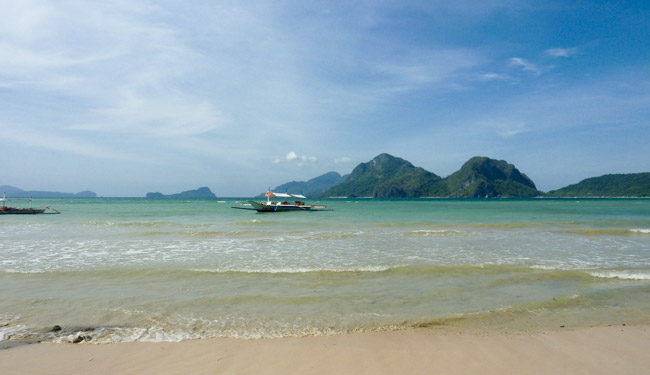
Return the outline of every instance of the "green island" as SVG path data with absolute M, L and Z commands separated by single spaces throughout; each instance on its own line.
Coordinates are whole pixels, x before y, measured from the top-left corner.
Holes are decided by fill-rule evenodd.
M 194 190 L 190 190 L 175 194 L 165 195 L 159 192 L 151 192 L 146 194 L 146 198 L 151 199 L 213 199 L 217 196 L 207 187 L 201 187 Z
M 473 157 L 463 164 L 459 170 L 443 178 L 403 159 L 383 152 L 368 162 L 358 164 L 349 175 L 343 176 L 335 172 L 330 172 L 305 182 L 294 181 L 275 187 L 275 191 L 288 191 L 301 192 L 318 197 L 352 197 L 397 198 L 432 197 L 451 198 L 523 198 L 546 197 L 650 197 L 650 173 L 622 174 L 612 174 L 586 179 L 574 185 L 548 192 L 538 190 L 534 182 L 511 163 L 482 156 Z

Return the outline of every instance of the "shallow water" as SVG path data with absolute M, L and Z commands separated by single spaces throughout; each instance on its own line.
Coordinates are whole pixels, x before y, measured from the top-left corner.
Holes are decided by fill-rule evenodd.
M 272 337 L 331 334 L 340 332 L 395 329 L 412 326 L 445 325 L 523 329 L 644 321 L 650 314 L 650 199 L 586 199 L 475 200 L 431 199 L 405 200 L 326 200 L 319 202 L 335 209 L 328 212 L 294 212 L 262 214 L 229 208 L 245 199 L 211 200 L 81 199 L 35 200 L 34 206 L 51 205 L 64 213 L 60 215 L 0 216 L 0 339 L 35 338 L 53 341 L 66 340 L 66 333 L 85 327 L 92 328 L 93 342 L 122 341 L 170 341 L 207 337 Z M 46 332 L 56 324 L 65 328 L 60 332 Z

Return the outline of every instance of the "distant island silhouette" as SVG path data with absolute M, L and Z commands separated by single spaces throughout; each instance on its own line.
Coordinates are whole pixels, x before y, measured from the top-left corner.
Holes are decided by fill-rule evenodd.
M 190 190 L 175 194 L 165 195 L 159 192 L 150 192 L 146 194 L 146 198 L 151 199 L 176 199 L 180 198 L 185 199 L 213 199 L 217 196 L 207 187 L 201 187 L 194 190 Z
M 26 191 L 16 187 L 8 185 L 2 185 L 0 188 L 0 194 L 6 193 L 8 197 L 19 198 L 88 198 L 96 198 L 97 196 L 95 192 L 89 191 L 84 191 L 77 193 L 67 193 L 47 191 Z

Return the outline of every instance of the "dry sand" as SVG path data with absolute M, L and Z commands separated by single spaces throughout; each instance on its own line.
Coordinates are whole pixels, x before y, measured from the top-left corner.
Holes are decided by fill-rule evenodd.
M 233 339 L 209 339 L 173 343 L 65 344 L 31 344 L 0 350 L 0 374 L 70 374 L 77 373 L 112 374 L 501 374 L 650 374 L 650 325 L 581 328 L 573 330 L 565 329 L 549 332 L 516 333 L 498 332 L 459 332 L 426 328 L 392 332 L 358 333 L 325 337 L 313 337 L 251 340 Z

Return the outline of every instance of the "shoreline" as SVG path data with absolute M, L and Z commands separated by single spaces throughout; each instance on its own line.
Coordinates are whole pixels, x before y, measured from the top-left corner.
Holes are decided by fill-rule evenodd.
M 629 374 L 650 373 L 650 323 L 636 325 L 617 325 L 532 331 L 483 330 L 452 327 L 416 328 L 394 331 L 341 334 L 337 335 L 257 339 L 243 339 L 225 338 L 192 340 L 180 342 L 139 342 L 100 344 L 84 343 L 80 344 L 48 343 L 14 346 L 0 350 L 0 374 L 65 374 L 77 371 L 88 371 L 101 374 L 175 374 L 179 373 L 206 374 L 252 373 L 261 374 L 432 374 L 522 374 L 588 373 L 593 374 Z

